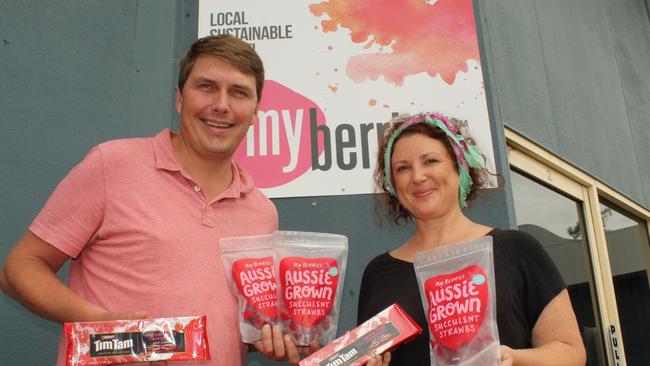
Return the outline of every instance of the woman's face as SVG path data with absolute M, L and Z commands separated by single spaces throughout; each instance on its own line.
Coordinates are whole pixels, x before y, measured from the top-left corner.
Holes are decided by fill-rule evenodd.
M 456 169 L 456 162 L 449 153 L 444 143 L 421 133 L 416 133 L 400 137 L 394 146 L 391 161 L 392 176 L 394 180 L 395 190 L 400 203 L 417 219 L 432 219 L 439 218 L 447 214 L 452 210 L 459 209 L 458 197 L 459 193 L 459 176 Z

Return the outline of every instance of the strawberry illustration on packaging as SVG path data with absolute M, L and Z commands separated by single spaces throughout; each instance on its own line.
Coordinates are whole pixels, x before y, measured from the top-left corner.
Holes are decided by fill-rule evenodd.
M 261 330 L 264 325 L 275 323 L 277 315 L 277 285 L 274 272 L 272 242 L 272 234 L 266 235 L 222 238 L 220 241 L 221 257 L 233 291 L 238 298 L 240 327 L 243 343 L 253 343 L 261 338 Z
M 248 258 L 235 261 L 232 267 L 232 277 L 239 291 L 246 299 L 248 306 L 244 313 L 244 319 L 262 320 L 269 322 L 273 321 L 276 317 L 277 311 L 277 287 L 273 270 L 273 256 L 259 258 Z
M 499 344 L 495 313 L 494 278 L 491 237 L 485 237 L 477 240 L 449 245 L 417 253 L 414 259 L 414 263 L 423 303 L 428 318 L 431 346 L 431 365 L 498 365 L 497 353 Z
M 451 274 L 426 279 L 424 286 L 429 308 L 428 319 L 433 326 L 431 331 L 435 339 L 447 348 L 455 350 L 474 339 L 484 319 L 488 298 L 488 287 L 485 273 L 481 267 L 472 265 L 462 270 Z
M 327 315 L 331 313 L 334 302 L 339 280 L 339 266 L 334 258 L 319 258 L 287 257 L 280 261 L 279 269 L 282 292 L 288 316 L 294 328 L 310 329 L 319 326 Z
M 274 251 L 277 277 L 279 281 L 279 318 L 286 332 L 290 334 L 298 345 L 304 346 L 315 340 L 322 344 L 329 343 L 336 334 L 340 303 L 340 294 L 342 290 L 347 256 L 347 238 L 341 235 L 300 232 L 280 232 L 274 234 Z

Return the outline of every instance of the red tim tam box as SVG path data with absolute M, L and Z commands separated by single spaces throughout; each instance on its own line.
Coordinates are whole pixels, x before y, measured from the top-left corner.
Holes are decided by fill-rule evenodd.
M 350 331 L 301 361 L 299 366 L 354 366 L 363 365 L 371 358 L 410 340 L 420 334 L 422 330 L 413 319 L 396 304 L 393 304 L 362 324 Z

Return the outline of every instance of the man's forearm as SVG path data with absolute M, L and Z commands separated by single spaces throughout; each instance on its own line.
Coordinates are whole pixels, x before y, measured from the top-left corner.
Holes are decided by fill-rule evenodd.
M 32 312 L 49 320 L 59 323 L 84 320 L 96 320 L 104 314 L 106 310 L 83 299 L 63 284 L 49 266 L 38 258 L 13 258 L 9 255 L 0 282 L 3 292 L 21 303 Z

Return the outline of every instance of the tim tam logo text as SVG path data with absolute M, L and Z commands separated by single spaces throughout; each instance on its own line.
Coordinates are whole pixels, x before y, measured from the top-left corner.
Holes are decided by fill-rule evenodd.
M 129 349 L 133 348 L 134 344 L 132 339 L 123 340 L 115 339 L 109 339 L 107 340 L 98 340 L 93 343 L 95 350 L 99 351 L 110 350 L 118 350 Z
M 365 123 L 357 124 L 339 123 L 334 126 L 328 126 L 323 112 L 316 103 L 276 82 L 267 79 L 256 122 L 249 130 L 248 134 L 236 153 L 235 158 L 253 177 L 256 185 L 261 188 L 275 187 L 290 182 L 310 170 L 327 171 L 336 166 L 340 170 L 369 169 L 371 160 L 375 158 L 371 145 L 376 147 L 388 123 Z
M 90 334 L 89 345 L 89 352 L 92 357 L 100 357 L 124 355 L 135 353 L 139 353 L 141 350 L 141 333 L 137 332 L 129 332 L 125 333 L 117 333 L 95 334 Z
M 329 362 L 324 366 L 338 366 L 343 365 L 348 361 L 352 360 L 358 353 L 357 349 L 352 348 L 352 349 L 345 353 L 338 355 L 338 357 L 330 362 Z

